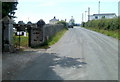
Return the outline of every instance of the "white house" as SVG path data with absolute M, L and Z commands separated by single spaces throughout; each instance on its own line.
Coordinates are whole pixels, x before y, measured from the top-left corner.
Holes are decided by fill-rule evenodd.
M 55 16 L 54 18 L 49 21 L 49 24 L 56 24 L 59 20 L 58 18 L 57 20 Z
M 104 13 L 102 14 L 96 14 L 90 15 L 90 20 L 96 20 L 104 18 L 106 19 L 110 19 L 116 17 L 116 14 L 114 13 Z

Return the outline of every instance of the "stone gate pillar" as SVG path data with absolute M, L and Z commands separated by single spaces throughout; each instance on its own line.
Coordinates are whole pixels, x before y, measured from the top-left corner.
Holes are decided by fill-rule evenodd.
M 42 27 L 46 24 L 45 23 L 41 18 L 37 23 L 37 26 L 40 30 L 40 41 L 43 42 L 44 42 L 44 27 Z
M 37 27 L 36 23 L 35 25 L 31 25 L 30 29 L 29 30 L 29 47 L 37 47 L 38 46 L 43 42 L 41 38 L 41 29 Z
M 3 18 L 3 51 L 10 52 L 12 52 L 14 50 L 13 45 L 13 21 L 7 16 Z
M 0 54 L 2 51 L 2 23 L 0 19 Z
M 31 47 L 35 47 L 39 46 L 44 42 L 43 35 L 43 27 L 45 24 L 46 23 L 42 20 L 40 20 L 36 23 L 38 24 L 33 24 L 29 26 L 30 30 L 29 28 L 29 46 Z

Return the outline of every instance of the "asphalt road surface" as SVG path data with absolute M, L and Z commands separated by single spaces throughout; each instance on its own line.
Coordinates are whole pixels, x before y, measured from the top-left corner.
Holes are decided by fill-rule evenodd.
M 60 40 L 60 41 L 55 44 L 56 45 L 51 46 L 51 48 L 47 49 L 47 51 L 43 53 L 39 52 L 34 52 L 34 54 L 40 54 L 40 56 L 39 56 L 27 64 L 25 68 L 18 71 L 17 75 L 13 78 L 11 79 L 22 80 L 118 80 L 118 40 L 115 39 L 96 32 L 92 31 L 82 28 L 78 27 L 74 27 L 69 29 Z

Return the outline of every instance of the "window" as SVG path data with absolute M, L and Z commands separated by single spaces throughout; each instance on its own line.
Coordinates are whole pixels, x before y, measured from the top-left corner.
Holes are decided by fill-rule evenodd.
M 102 18 L 105 18 L 105 16 L 102 16 Z
M 95 19 L 98 19 L 98 16 L 95 16 Z

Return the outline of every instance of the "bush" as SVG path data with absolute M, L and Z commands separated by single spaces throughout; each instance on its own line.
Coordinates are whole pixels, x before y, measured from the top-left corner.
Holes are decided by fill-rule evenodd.
M 82 24 L 83 26 L 84 28 L 84 26 L 87 27 L 91 27 L 100 29 L 109 30 L 116 30 L 120 29 L 120 23 L 119 25 L 120 18 L 113 18 L 111 19 L 104 19 L 96 20 L 92 20 Z
M 111 36 L 120 40 L 120 35 L 119 37 L 120 29 L 120 17 L 117 18 L 107 19 L 93 20 L 89 21 L 85 23 L 84 24 L 85 28 L 95 31 L 102 33 L 106 35 Z

